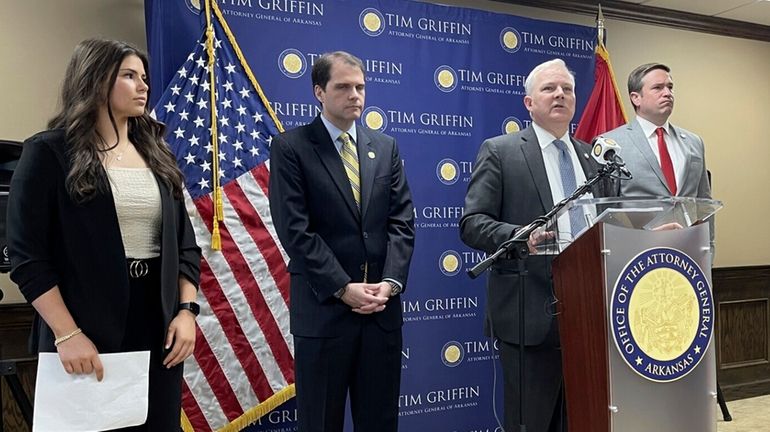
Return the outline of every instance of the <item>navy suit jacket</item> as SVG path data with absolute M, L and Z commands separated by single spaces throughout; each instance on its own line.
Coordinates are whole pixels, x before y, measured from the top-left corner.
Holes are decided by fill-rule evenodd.
M 394 297 L 384 311 L 365 316 L 352 312 L 350 307 L 335 297 L 334 293 L 350 282 L 363 282 L 364 268 L 368 267 L 367 282 L 376 283 L 385 278 L 399 281 L 405 289 L 414 242 L 414 210 L 401 159 L 394 139 L 363 127 L 357 127 L 357 147 L 360 163 L 361 211 L 357 207 L 340 157 L 319 115 L 312 123 L 275 136 L 271 144 L 269 202 L 278 237 L 290 258 L 288 269 L 291 275 L 291 330 L 294 335 L 310 337 L 331 337 L 355 330 L 364 320 L 373 319 L 385 330 L 399 329 L 402 324 L 400 297 Z

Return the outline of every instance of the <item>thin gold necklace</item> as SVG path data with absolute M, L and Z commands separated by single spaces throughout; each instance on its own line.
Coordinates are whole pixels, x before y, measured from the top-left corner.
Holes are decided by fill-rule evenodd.
M 116 152 L 114 157 L 116 161 L 121 161 L 123 156 L 127 150 L 127 149 L 133 144 L 129 143 L 125 145 L 123 150 L 119 152 Z
M 113 150 L 106 152 L 106 159 L 105 163 L 108 167 L 113 165 L 114 163 L 122 161 L 123 156 L 131 144 L 130 143 L 125 146 L 123 150 L 119 152 Z

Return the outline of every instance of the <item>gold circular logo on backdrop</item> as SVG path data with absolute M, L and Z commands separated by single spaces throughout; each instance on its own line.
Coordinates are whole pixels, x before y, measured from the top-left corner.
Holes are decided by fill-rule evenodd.
M 457 362 L 460 358 L 461 354 L 459 347 L 455 345 L 451 345 L 445 350 L 444 355 L 444 357 L 448 362 L 453 363 Z
M 442 353 L 441 358 L 442 362 L 448 367 L 456 367 L 463 361 L 465 353 L 463 347 L 459 342 L 455 341 L 450 341 L 445 344 L 442 349 Z
M 296 53 L 290 53 L 283 58 L 283 64 L 285 69 L 290 73 L 295 74 L 299 72 L 302 68 L 302 61 Z
M 456 178 L 457 174 L 457 170 L 455 166 L 450 163 L 443 163 L 440 169 L 441 176 L 445 181 L 450 181 Z
M 440 65 L 434 72 L 434 83 L 437 87 L 437 88 L 443 92 L 451 92 L 456 88 L 457 84 L 457 75 L 454 69 L 447 65 Z
M 442 266 L 446 271 L 451 272 L 456 272 L 459 267 L 459 261 L 456 256 L 452 255 L 448 255 L 443 258 L 442 262 Z
M 440 271 L 446 276 L 455 276 L 460 272 L 461 268 L 461 258 L 459 253 L 453 250 L 448 250 L 441 254 L 438 262 Z
M 516 48 L 518 44 L 518 38 L 514 32 L 510 31 L 506 31 L 503 35 L 503 43 L 507 48 L 512 49 Z
M 374 8 L 365 8 L 360 13 L 358 19 L 360 29 L 367 35 L 373 37 L 379 36 L 385 29 L 384 17 L 380 11 Z
M 279 68 L 284 75 L 290 78 L 295 79 L 300 77 L 307 71 L 307 63 L 302 53 L 298 49 L 289 48 L 281 52 L 278 58 L 278 64 Z
M 518 132 L 522 129 L 522 125 L 521 121 L 517 118 L 513 116 L 509 116 L 503 120 L 502 125 L 502 134 L 508 134 Z
M 514 53 L 519 50 L 521 46 L 521 42 L 522 38 L 518 31 L 512 27 L 506 27 L 501 30 L 499 37 L 499 41 L 501 48 L 505 51 L 509 53 Z
M 506 134 L 513 133 L 520 131 L 519 125 L 514 121 L 507 121 L 505 125 L 505 132 Z
M 369 129 L 378 131 L 383 132 L 386 130 L 388 124 L 385 111 L 376 106 L 372 106 L 365 108 L 362 114 L 363 122 Z
M 199 0 L 185 0 L 185 2 L 187 6 L 190 11 L 196 14 L 200 14 L 201 10 L 202 10 L 201 1 Z
M 450 158 L 445 158 L 440 161 L 437 165 L 436 170 L 436 174 L 440 182 L 446 185 L 451 185 L 455 184 L 458 180 L 460 171 L 459 166 L 456 161 Z
M 449 88 L 453 85 L 455 80 L 454 76 L 450 71 L 446 70 L 441 70 L 438 75 L 438 80 L 440 85 L 445 88 Z
M 384 120 L 381 114 L 377 111 L 371 111 L 365 116 L 365 121 L 367 125 L 370 129 L 376 130 L 380 130 L 383 126 Z
M 375 32 L 381 28 L 382 22 L 379 16 L 373 12 L 369 12 L 364 15 L 363 22 L 365 28 L 371 32 Z

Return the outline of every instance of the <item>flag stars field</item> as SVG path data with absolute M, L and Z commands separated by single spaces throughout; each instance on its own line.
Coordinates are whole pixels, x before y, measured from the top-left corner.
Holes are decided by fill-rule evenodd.
M 278 245 L 270 215 L 267 197 L 269 142 L 280 131 L 264 100 L 250 79 L 221 25 L 216 23 L 215 62 L 209 61 L 204 32 L 194 50 L 180 67 L 157 104 L 154 113 L 167 127 L 166 139 L 184 175 L 186 204 L 203 255 L 200 293 L 201 315 L 196 323 L 199 336 L 194 354 L 185 364 L 183 410 L 193 428 L 201 431 L 220 430 L 240 418 L 256 418 L 253 410 L 282 390 L 294 390 L 293 344 L 288 325 L 288 281 L 285 252 Z M 212 250 L 214 195 L 217 178 L 221 187 L 224 220 L 217 225 L 221 234 L 221 250 Z M 212 103 L 216 104 L 216 118 L 212 119 Z M 212 132 L 212 120 L 216 122 L 216 131 Z

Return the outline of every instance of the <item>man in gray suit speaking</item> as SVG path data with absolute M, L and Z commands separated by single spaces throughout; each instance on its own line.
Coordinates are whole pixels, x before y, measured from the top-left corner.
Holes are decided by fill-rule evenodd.
M 562 60 L 555 59 L 536 66 L 526 79 L 524 103 L 533 120 L 532 125 L 519 132 L 487 139 L 481 145 L 465 200 L 465 213 L 460 222 L 461 238 L 470 247 L 492 253 L 518 229 L 544 214 L 597 171 L 596 163 L 583 156 L 590 151 L 590 146 L 569 136 L 569 126 L 575 111 L 574 78 Z M 554 316 L 554 300 L 551 278 L 551 258 L 540 255 L 528 257 L 525 304 L 525 341 L 519 340 L 518 323 L 519 276 L 516 262 L 510 259 L 500 259 L 492 266 L 487 285 L 487 334 L 498 338 L 504 381 L 505 431 L 517 431 L 520 396 L 522 392 L 518 384 L 518 354 L 521 343 L 525 345 L 524 421 L 528 432 L 553 432 L 566 430 L 566 418 L 562 387 L 561 355 L 557 322 Z M 559 230 L 567 235 L 578 232 L 585 227 L 585 218 L 580 213 L 567 215 L 559 220 Z M 541 239 L 534 235 L 529 238 L 530 250 Z M 604 193 L 597 188 L 592 192 L 600 197 Z
M 620 182 L 620 196 L 673 196 L 703 198 L 711 199 L 711 190 L 706 167 L 703 141 L 699 136 L 680 127 L 672 125 L 668 120 L 674 108 L 674 86 L 669 67 L 659 63 L 648 63 L 639 66 L 630 73 L 628 80 L 628 92 L 636 113 L 636 118 L 629 123 L 602 135 L 618 142 L 622 148 L 620 153 L 633 176 L 632 180 Z M 711 222 L 711 238 L 713 247 L 713 222 Z

